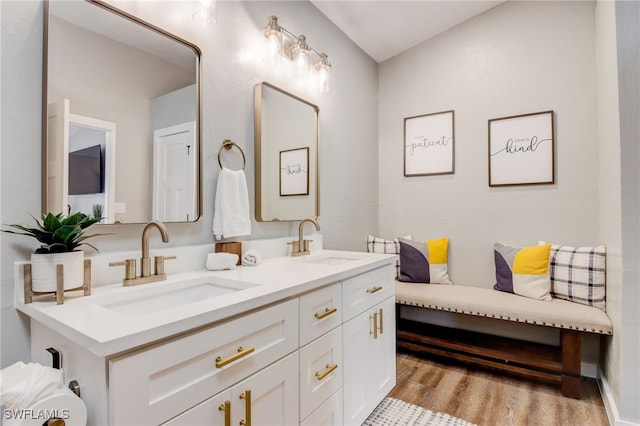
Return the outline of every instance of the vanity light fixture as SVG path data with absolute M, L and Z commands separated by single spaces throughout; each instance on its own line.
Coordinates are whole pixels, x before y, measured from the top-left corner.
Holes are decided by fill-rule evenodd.
M 267 56 L 268 62 L 272 65 L 276 65 L 279 61 L 283 57 L 295 64 L 297 73 L 299 78 L 306 79 L 310 78 L 310 58 L 315 55 L 318 59 L 314 67 L 316 71 L 316 78 L 319 90 L 322 92 L 328 92 L 329 73 L 331 66 L 326 53 L 319 53 L 307 44 L 306 37 L 302 35 L 297 36 L 279 25 L 277 16 L 270 16 L 267 24 L 263 32 L 267 40 Z

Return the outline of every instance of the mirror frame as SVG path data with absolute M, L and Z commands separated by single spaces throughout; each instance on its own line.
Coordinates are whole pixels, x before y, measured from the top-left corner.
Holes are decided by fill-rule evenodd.
M 318 219 L 320 215 L 320 112 L 318 106 L 302 98 L 276 86 L 270 83 L 264 81 L 255 85 L 254 90 L 254 133 L 255 177 L 255 217 L 258 222 L 276 222 L 299 221 L 307 218 L 307 217 L 284 219 L 275 218 L 271 219 L 264 219 L 262 209 L 262 151 L 263 147 L 262 134 L 262 87 L 265 86 L 284 95 L 292 98 L 310 107 L 315 111 L 316 117 L 315 142 L 316 159 L 315 166 L 315 185 L 308 188 L 315 190 L 315 207 L 314 218 Z
M 117 8 L 101 0 L 82 0 L 87 3 L 103 9 L 120 17 L 159 34 L 179 43 L 192 50 L 196 57 L 196 117 L 197 123 L 195 131 L 198 156 L 196 163 L 196 185 L 194 189 L 197 199 L 195 206 L 197 210 L 194 219 L 190 221 L 178 221 L 166 223 L 192 223 L 198 221 L 202 215 L 203 210 L 202 189 L 202 150 L 201 129 L 202 125 L 201 108 L 201 60 L 202 52 L 198 46 L 159 27 Z M 47 214 L 48 172 L 47 156 L 48 142 L 48 119 L 47 115 L 48 105 L 48 74 L 50 0 L 44 0 L 43 27 L 42 85 L 41 150 L 41 184 L 42 188 L 41 199 L 41 209 L 43 214 Z M 108 223 L 100 225 L 134 225 L 146 222 L 125 222 L 123 223 Z M 147 220 L 151 220 L 151 214 Z

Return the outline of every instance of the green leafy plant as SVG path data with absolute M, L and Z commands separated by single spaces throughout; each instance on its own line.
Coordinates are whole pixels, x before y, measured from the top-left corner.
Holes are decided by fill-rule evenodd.
M 103 218 L 92 218 L 80 212 L 65 216 L 61 213 L 57 214 L 50 213 L 43 215 L 41 219 L 32 216 L 36 223 L 37 227 L 20 224 L 7 225 L 21 231 L 3 230 L 5 232 L 14 234 L 30 236 L 38 240 L 42 245 L 34 252 L 40 254 L 70 252 L 77 250 L 82 245 L 86 245 L 98 251 L 96 247 L 86 242 L 88 238 L 106 234 L 99 234 L 85 235 L 86 230 L 93 225 L 99 222 Z

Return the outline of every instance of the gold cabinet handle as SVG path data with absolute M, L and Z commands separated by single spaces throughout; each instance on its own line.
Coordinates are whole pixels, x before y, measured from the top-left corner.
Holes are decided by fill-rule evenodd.
M 383 334 L 383 310 L 384 309 L 380 308 L 379 313 L 379 333 L 382 334 Z
M 367 290 L 367 293 L 372 294 L 377 292 L 383 289 L 383 287 L 381 286 L 375 286 Z
M 238 346 L 237 353 L 227 358 L 223 359 L 219 356 L 215 358 L 215 364 L 216 368 L 220 368 L 228 364 L 246 356 L 251 353 L 254 352 L 255 348 L 251 347 L 244 349 Z
M 326 367 L 325 371 L 321 372 L 316 372 L 315 375 L 318 381 L 320 381 L 324 379 L 324 378 L 335 370 L 336 370 L 338 366 L 337 364 L 331 365 L 327 364 Z
M 329 309 L 331 308 L 326 308 L 324 312 L 314 314 L 315 318 L 320 319 L 324 318 L 336 312 L 337 312 L 337 308 Z
M 373 331 L 370 331 L 370 334 L 373 334 L 373 338 L 376 339 L 377 339 L 378 335 L 378 312 L 374 312 L 372 316 L 369 317 L 373 319 Z
M 239 398 L 245 400 L 245 419 L 242 420 L 238 423 L 242 426 L 251 426 L 251 390 L 246 390 L 244 393 L 240 394 Z
M 227 400 L 222 404 L 218 407 L 218 410 L 224 412 L 224 426 L 231 426 L 231 413 L 230 406 L 231 402 Z

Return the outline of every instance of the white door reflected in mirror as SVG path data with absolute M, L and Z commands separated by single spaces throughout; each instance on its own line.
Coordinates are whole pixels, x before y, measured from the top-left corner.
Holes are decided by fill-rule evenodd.
M 197 179 L 196 154 L 196 122 L 193 121 L 154 131 L 153 196 L 153 204 L 152 219 L 163 221 L 190 221 L 194 219 L 197 206 L 194 189 Z

